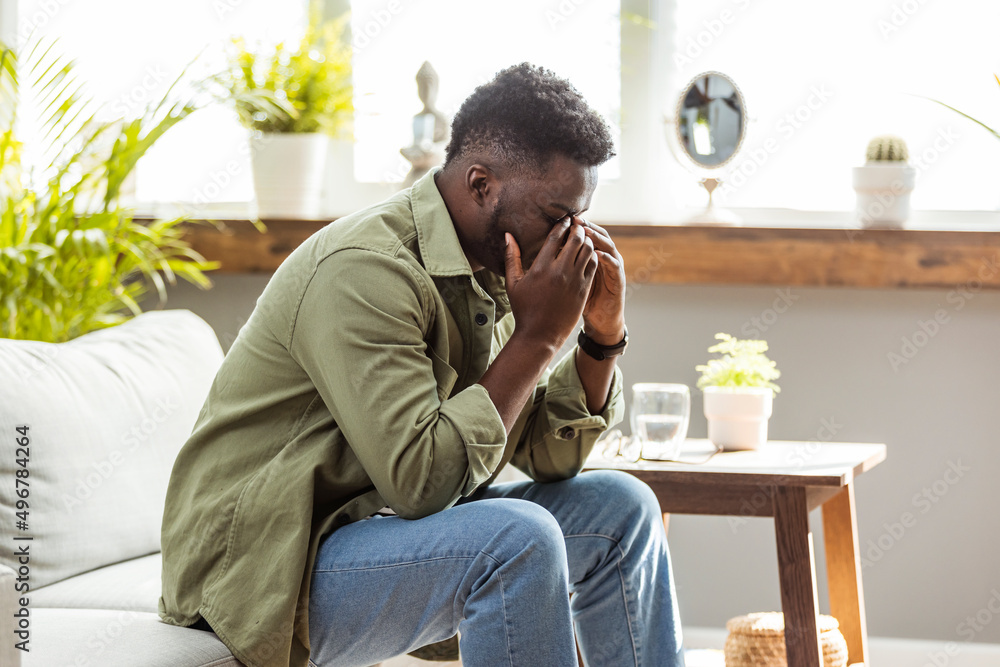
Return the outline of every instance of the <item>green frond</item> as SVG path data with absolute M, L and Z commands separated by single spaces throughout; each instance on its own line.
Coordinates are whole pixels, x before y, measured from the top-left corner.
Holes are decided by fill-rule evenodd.
M 0 137 L 0 336 L 62 342 L 91 331 L 115 325 L 141 312 L 140 299 L 154 288 L 163 302 L 167 286 L 179 277 L 207 289 L 211 284 L 204 272 L 217 268 L 217 263 L 206 262 L 184 240 L 176 218 L 144 225 L 133 220 L 131 211 L 118 205 L 119 189 L 142 156 L 170 129 L 200 107 L 194 99 L 198 86 L 172 84 L 167 96 L 135 118 L 99 123 L 97 112 L 75 74 L 74 62 L 58 54 L 54 41 L 29 45 L 25 59 L 6 47 L 0 53 L 0 118 L 5 122 Z M 21 164 L 22 145 L 18 138 L 17 111 L 23 92 L 37 102 L 43 161 L 35 166 Z M 38 169 L 31 183 L 27 177 L 31 169 Z

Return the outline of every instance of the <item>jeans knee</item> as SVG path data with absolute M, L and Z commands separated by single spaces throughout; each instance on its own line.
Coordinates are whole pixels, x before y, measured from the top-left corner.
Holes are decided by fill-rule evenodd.
M 555 566 L 566 568 L 567 560 L 564 537 L 558 523 L 549 511 L 536 503 L 518 499 L 497 498 L 478 501 L 488 513 L 497 531 L 497 542 L 509 558 L 515 553 L 522 553 L 533 560 L 545 561 Z
M 663 521 L 659 502 L 651 488 L 644 482 L 626 472 L 615 470 L 594 470 L 580 476 L 589 478 L 589 483 L 602 500 L 603 504 L 619 516 L 629 518 L 630 523 L 654 523 L 658 525 Z

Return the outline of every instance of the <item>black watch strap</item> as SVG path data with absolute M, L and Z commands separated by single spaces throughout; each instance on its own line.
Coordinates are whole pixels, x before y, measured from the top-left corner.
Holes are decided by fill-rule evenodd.
M 592 339 L 581 329 L 577 341 L 579 347 L 587 354 L 597 360 L 601 361 L 613 356 L 623 355 L 629 340 L 627 328 L 626 326 L 622 341 L 612 346 L 601 345 L 597 343 Z

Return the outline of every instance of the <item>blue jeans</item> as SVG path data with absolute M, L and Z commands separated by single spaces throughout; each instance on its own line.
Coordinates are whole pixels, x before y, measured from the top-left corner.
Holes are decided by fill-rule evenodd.
M 683 667 L 681 631 L 670 562 L 659 506 L 649 486 L 620 471 L 589 471 L 567 480 L 552 483 L 518 482 L 492 485 L 460 500 L 455 506 L 416 521 L 377 515 L 335 530 L 321 542 L 312 576 L 309 609 L 311 663 L 318 667 L 368 666 L 460 633 L 460 648 L 464 667 L 577 667 L 574 634 L 588 667 Z

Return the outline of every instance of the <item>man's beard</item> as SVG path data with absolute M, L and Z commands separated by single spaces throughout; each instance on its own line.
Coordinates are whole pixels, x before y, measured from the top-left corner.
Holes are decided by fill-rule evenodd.
M 506 258 L 506 251 L 505 234 L 500 228 L 500 220 L 507 215 L 507 203 L 502 192 L 498 197 L 497 203 L 490 217 L 482 238 L 477 249 L 482 262 L 486 268 L 501 276 L 506 276 L 505 262 Z

